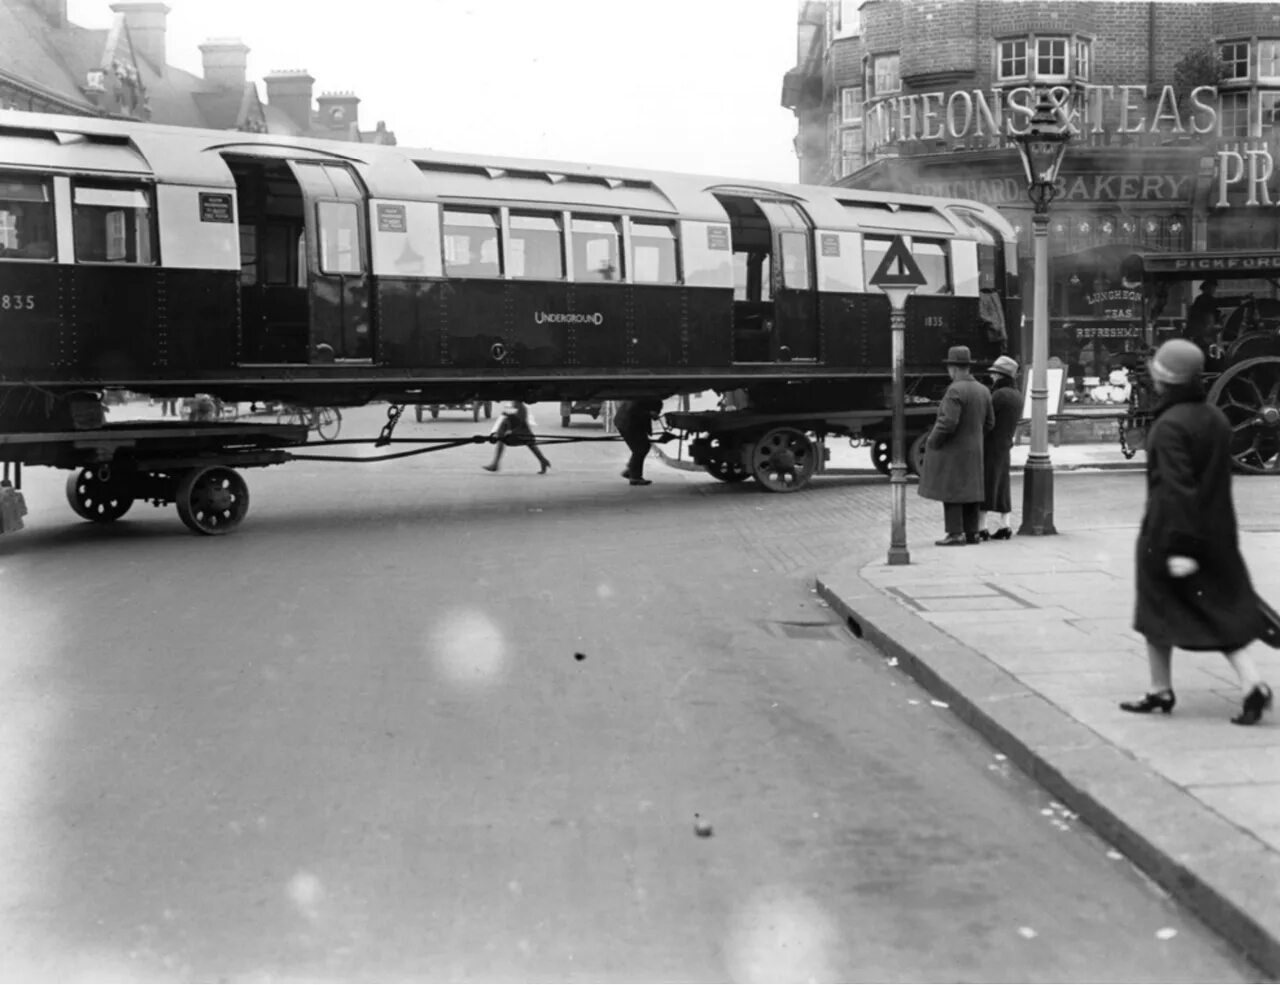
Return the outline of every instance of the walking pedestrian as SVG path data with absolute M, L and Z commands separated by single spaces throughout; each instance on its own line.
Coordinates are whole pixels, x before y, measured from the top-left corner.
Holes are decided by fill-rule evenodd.
M 1122 710 L 1139 713 L 1172 712 L 1176 702 L 1170 676 L 1173 647 L 1194 651 L 1221 651 L 1237 675 L 1243 696 L 1241 713 L 1230 720 L 1239 725 L 1254 725 L 1272 702 L 1272 693 L 1245 647 L 1263 633 L 1264 622 L 1238 542 L 1237 522 L 1231 491 L 1231 424 L 1219 408 L 1206 402 L 1202 378 L 1204 354 L 1199 346 L 1187 339 L 1171 339 L 1159 347 L 1148 366 L 1159 400 L 1147 440 L 1147 498 L 1136 550 L 1136 606 L 1133 628 L 1146 638 L 1152 689 L 1139 700 L 1119 704 Z
M 539 474 L 545 474 L 552 465 L 539 449 L 530 425 L 530 419 L 527 406 L 522 401 L 508 401 L 503 405 L 499 419 L 492 432 L 497 439 L 493 461 L 483 467 L 486 471 L 497 472 L 506 445 L 523 445 L 528 447 L 541 466 Z
M 621 474 L 634 486 L 646 486 L 653 483 L 643 476 L 644 461 L 651 448 L 650 436 L 652 421 L 660 415 L 662 410 L 662 400 L 655 398 L 644 398 L 639 400 L 620 402 L 614 416 L 614 424 L 631 452 L 627 467 Z
M 984 434 L 995 425 L 990 391 L 971 376 L 972 357 L 968 346 L 952 346 L 943 362 L 952 381 L 942 398 L 935 423 L 926 441 L 926 450 L 918 492 L 924 498 L 943 502 L 946 537 L 936 542 L 940 546 L 960 546 L 979 543 L 979 513 L 984 499 L 983 448 Z
M 994 425 L 985 435 L 983 447 L 984 499 L 979 516 L 979 540 L 1004 540 L 1013 537 L 1010 522 L 1012 507 L 1010 482 L 1011 452 L 1015 433 L 1022 414 L 1024 399 L 1016 384 L 1018 365 L 1011 357 L 1001 355 L 989 369 Z M 1000 513 L 1000 526 L 990 533 L 986 527 L 989 512 Z

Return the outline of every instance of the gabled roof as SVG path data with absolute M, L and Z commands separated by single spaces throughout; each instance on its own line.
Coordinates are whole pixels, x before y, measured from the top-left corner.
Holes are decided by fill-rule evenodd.
M 51 27 L 40 13 L 21 0 L 0 0 L 0 71 L 8 78 L 58 100 L 87 113 L 97 113 L 96 109 L 79 87 L 85 77 L 80 67 L 86 53 L 101 48 L 107 32 L 91 30 L 70 24 L 57 28 Z

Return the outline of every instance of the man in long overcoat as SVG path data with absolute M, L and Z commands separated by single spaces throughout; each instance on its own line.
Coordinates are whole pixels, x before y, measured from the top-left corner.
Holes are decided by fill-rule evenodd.
M 946 537 L 936 542 L 943 547 L 978 543 L 979 513 L 984 496 L 983 445 L 984 434 L 994 426 L 994 417 L 990 392 L 971 376 L 972 358 L 967 346 L 952 346 L 944 363 L 952 380 L 942 399 L 935 423 L 926 441 L 926 450 L 918 492 L 922 497 L 943 502 Z
M 1147 439 L 1147 502 L 1137 542 L 1135 629 L 1146 638 L 1152 690 L 1137 701 L 1121 703 L 1121 709 L 1134 712 L 1171 711 L 1176 703 L 1171 681 L 1171 657 L 1173 647 L 1196 651 L 1220 650 L 1237 673 L 1243 694 L 1242 712 L 1231 721 L 1244 725 L 1254 725 L 1271 702 L 1271 690 L 1261 679 L 1254 661 L 1243 649 L 1263 632 L 1263 619 L 1238 542 L 1237 522 L 1231 491 L 1231 426 L 1222 410 L 1206 402 L 1202 379 L 1204 352 L 1190 340 L 1174 339 L 1162 344 L 1148 366 L 1160 400 Z
M 1012 537 L 1010 518 L 1012 510 L 1010 474 L 1011 468 L 1011 450 L 1016 430 L 1023 411 L 1024 398 L 1016 383 L 1018 364 L 1011 357 L 1002 355 L 989 367 L 994 426 L 984 437 L 984 499 L 979 519 L 979 539 L 1003 540 Z M 986 526 L 988 512 L 1000 513 L 1000 525 L 994 532 L 988 533 Z
M 628 464 L 621 476 L 635 486 L 646 486 L 653 483 L 643 476 L 644 461 L 651 448 L 650 436 L 653 420 L 662 413 L 663 402 L 656 398 L 643 398 L 638 400 L 620 402 L 614 416 L 614 426 L 627 445 L 630 452 Z

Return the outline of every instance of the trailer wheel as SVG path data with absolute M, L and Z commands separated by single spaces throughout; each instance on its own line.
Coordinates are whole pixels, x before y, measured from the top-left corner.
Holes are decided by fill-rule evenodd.
M 128 483 L 117 474 L 108 474 L 107 480 L 100 479 L 96 470 L 85 468 L 72 473 L 68 478 L 65 487 L 67 499 L 74 512 L 83 519 L 103 523 L 115 521 L 124 515 L 132 506 L 134 499 Z
M 870 455 L 872 463 L 876 470 L 887 477 L 891 471 L 892 449 L 891 443 L 887 440 L 877 439 L 870 447 Z
M 926 448 L 929 431 L 916 436 L 912 441 L 907 456 L 908 473 L 918 476 L 922 474 L 927 448 Z
M 718 480 L 728 483 L 737 483 L 745 481 L 751 477 L 751 472 L 743 465 L 740 457 L 715 457 L 704 465 L 705 471 Z
M 750 470 L 757 482 L 765 489 L 772 492 L 794 492 L 805 487 L 813 476 L 815 455 L 813 443 L 805 433 L 790 427 L 780 427 L 769 431 L 757 440 L 750 453 Z
M 236 470 L 223 466 L 188 469 L 179 480 L 175 497 L 179 518 L 193 532 L 205 535 L 220 535 L 230 532 L 242 521 L 249 508 L 249 495 L 246 483 Z

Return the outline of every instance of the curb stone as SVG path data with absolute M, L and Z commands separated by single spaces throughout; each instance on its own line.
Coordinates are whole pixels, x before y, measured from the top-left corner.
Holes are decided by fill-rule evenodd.
M 861 578 L 857 568 L 847 567 L 833 575 L 816 579 L 816 588 L 854 634 L 885 654 L 898 658 L 898 666 L 950 709 L 1207 925 L 1273 978 L 1280 975 L 1280 855 L 1082 724 L 983 656 L 917 617 Z

